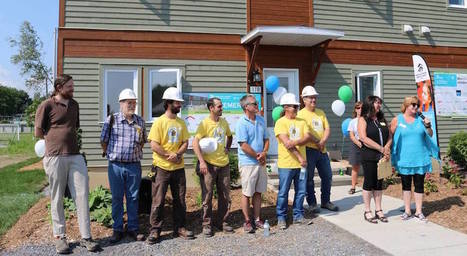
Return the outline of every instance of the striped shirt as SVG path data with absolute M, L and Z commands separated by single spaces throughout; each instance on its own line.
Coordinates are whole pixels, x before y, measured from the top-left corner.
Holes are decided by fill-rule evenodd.
M 143 155 L 142 150 L 142 146 L 147 140 L 147 136 L 145 128 L 145 121 L 138 115 L 134 114 L 131 122 L 128 122 L 124 117 L 123 113 L 121 112 L 113 114 L 114 120 L 109 140 L 109 131 L 110 115 L 105 121 L 102 129 L 100 141 L 108 145 L 106 153 L 107 158 L 109 161 L 128 162 L 139 162 L 142 158 Z

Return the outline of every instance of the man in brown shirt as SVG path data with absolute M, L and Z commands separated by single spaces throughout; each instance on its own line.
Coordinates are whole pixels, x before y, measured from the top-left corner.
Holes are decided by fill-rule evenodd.
M 56 239 L 55 245 L 57 253 L 63 254 L 72 252 L 66 240 L 65 231 L 65 219 L 63 203 L 63 198 L 67 184 L 76 205 L 78 216 L 78 220 L 81 237 L 80 245 L 85 247 L 90 251 L 96 251 L 99 247 L 97 243 L 92 240 L 90 230 L 90 222 L 88 196 L 89 196 L 89 179 L 85 162 L 83 156 L 79 153 L 79 149 L 77 139 L 77 130 L 79 127 L 79 105 L 73 98 L 74 84 L 71 76 L 67 75 L 59 75 L 54 83 L 54 91 L 52 96 L 48 99 L 41 103 L 36 112 L 35 121 L 35 136 L 39 138 L 44 138 L 46 147 L 45 156 L 43 160 L 44 168 L 49 180 L 51 200 L 51 212 L 53 228 L 53 233 Z

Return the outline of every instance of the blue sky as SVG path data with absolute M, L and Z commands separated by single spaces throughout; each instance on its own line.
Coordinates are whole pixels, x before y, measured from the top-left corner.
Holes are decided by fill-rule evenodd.
M 16 49 L 10 47 L 8 40 L 9 37 L 18 37 L 20 26 L 26 20 L 30 22 L 38 34 L 44 45 L 42 50 L 43 54 L 43 60 L 50 68 L 53 64 L 54 54 L 54 30 L 58 25 L 59 4 L 57 0 L 19 0 L 13 1 L 9 0 L 7 1 L 2 1 L 2 6 L 0 9 L 0 83 L 9 87 L 13 87 L 27 91 L 24 85 L 25 77 L 20 77 L 20 67 L 10 63 L 10 57 L 16 53 Z

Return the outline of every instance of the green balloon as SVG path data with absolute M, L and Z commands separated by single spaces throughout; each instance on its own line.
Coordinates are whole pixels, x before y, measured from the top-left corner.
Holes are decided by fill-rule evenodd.
M 277 106 L 273 109 L 272 113 L 272 117 L 275 123 L 280 117 L 280 115 L 283 110 L 283 107 L 281 106 Z
M 344 103 L 348 103 L 352 98 L 352 94 L 353 94 L 352 90 L 349 85 L 344 85 L 340 87 L 338 91 L 338 95 L 339 99 L 343 101 Z

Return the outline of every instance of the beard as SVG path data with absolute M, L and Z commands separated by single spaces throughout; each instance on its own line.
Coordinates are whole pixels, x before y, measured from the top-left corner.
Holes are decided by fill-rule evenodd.
M 174 114 L 178 114 L 180 111 L 181 107 L 170 106 L 170 111 Z

